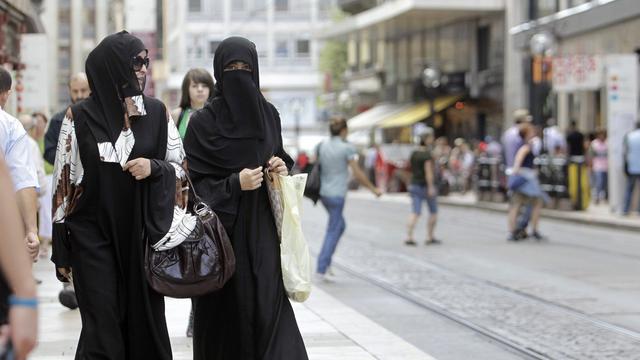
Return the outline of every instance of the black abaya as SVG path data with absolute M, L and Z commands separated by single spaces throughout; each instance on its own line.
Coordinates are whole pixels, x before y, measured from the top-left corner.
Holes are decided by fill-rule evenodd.
M 308 360 L 304 343 L 296 322 L 294 313 L 285 291 L 282 278 L 279 240 L 265 185 L 253 191 L 241 191 L 238 173 L 245 168 L 253 169 L 266 164 L 272 156 L 280 157 L 291 168 L 294 161 L 283 151 L 280 120 L 276 109 L 258 93 L 261 106 L 254 113 L 261 115 L 259 119 L 231 119 L 234 109 L 227 106 L 228 102 L 221 95 L 192 116 L 185 138 L 185 148 L 191 176 L 196 190 L 219 216 L 231 239 L 236 259 L 236 270 L 232 279 L 219 291 L 194 300 L 194 360 L 237 360 L 275 359 Z M 226 60 L 242 60 L 252 65 L 257 63 L 254 47 L 248 58 L 235 54 L 229 56 Z M 225 89 L 220 80 L 217 76 L 219 89 Z M 223 41 L 219 48 L 225 49 Z
M 55 186 L 53 204 L 54 223 L 52 260 L 58 268 L 71 268 L 82 321 L 82 328 L 75 359 L 172 359 L 164 312 L 164 298 L 149 287 L 144 274 L 143 251 L 146 241 L 154 243 L 168 233 L 174 217 L 174 207 L 181 194 L 176 194 L 176 185 L 182 170 L 183 151 L 177 130 L 164 105 L 158 100 L 140 95 L 128 97 L 116 92 L 120 84 L 136 85 L 134 73 L 129 64 L 130 55 L 140 53 L 141 41 L 124 32 L 108 36 L 88 57 L 87 66 L 92 95 L 69 109 L 62 124 L 54 171 Z M 139 181 L 122 168 L 126 162 L 138 158 L 150 159 L 151 175 Z M 121 57 L 113 57 L 113 49 L 125 51 Z M 115 68 L 119 68 L 124 75 L 118 77 Z

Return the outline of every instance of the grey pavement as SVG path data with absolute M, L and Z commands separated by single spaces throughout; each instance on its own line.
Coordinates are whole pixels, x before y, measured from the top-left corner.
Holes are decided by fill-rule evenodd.
M 377 359 L 400 360 L 436 360 L 399 337 L 355 311 L 319 288 L 314 288 L 311 297 L 304 303 L 292 303 L 311 360 L 372 360 Z M 81 326 L 79 310 L 68 310 L 58 303 L 57 296 L 61 286 L 53 274 L 53 266 L 45 259 L 35 265 L 35 276 L 44 281 L 38 288 L 40 303 L 40 321 L 39 346 L 29 359 L 36 360 L 58 360 L 73 359 Z M 185 334 L 190 307 L 190 300 L 166 299 L 166 316 L 175 360 L 192 359 L 192 341 Z
M 541 350 L 553 358 L 636 358 L 640 351 L 638 332 L 640 328 L 640 284 L 637 277 L 640 257 L 640 239 L 635 232 L 581 225 L 571 222 L 543 219 L 541 229 L 550 239 L 542 243 L 528 241 L 514 244 L 506 242 L 506 220 L 504 214 L 471 208 L 441 206 L 438 236 L 444 240 L 443 246 L 409 248 L 403 245 L 405 220 L 409 213 L 408 200 L 398 197 L 384 197 L 378 201 L 362 193 L 351 194 L 346 206 L 347 230 L 337 254 L 338 265 L 394 287 L 418 302 L 438 308 L 480 325 L 518 344 Z M 415 345 L 441 359 L 466 359 L 458 353 L 448 353 L 432 342 L 428 333 L 422 332 L 422 338 L 414 336 L 417 328 L 409 323 L 404 330 L 401 326 L 393 327 L 395 332 Z M 323 208 L 308 205 L 305 209 L 305 230 L 312 248 L 318 249 L 322 240 L 326 218 Z M 365 306 L 359 307 L 357 297 L 352 295 L 350 305 L 359 311 L 368 306 L 366 300 L 360 300 Z M 425 221 L 423 217 L 416 239 L 424 238 Z M 425 319 L 422 328 L 434 328 L 435 323 Z

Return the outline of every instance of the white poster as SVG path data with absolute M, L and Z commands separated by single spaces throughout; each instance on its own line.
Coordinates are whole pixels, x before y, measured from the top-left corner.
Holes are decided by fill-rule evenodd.
M 638 116 L 639 95 L 638 58 L 635 54 L 624 54 L 622 55 L 609 55 L 606 59 L 606 70 L 607 102 L 609 161 L 609 200 L 611 208 L 615 212 L 621 211 L 624 198 L 624 191 L 626 179 L 624 171 L 623 137 L 633 129 Z
M 48 84 L 49 76 L 47 69 L 48 65 L 47 51 L 42 50 L 48 48 L 47 38 L 46 34 L 23 34 L 21 37 L 21 50 L 20 57 L 21 61 L 24 65 L 24 70 L 21 71 L 21 89 L 16 89 L 20 98 L 20 102 L 19 106 L 23 112 L 41 111 L 46 113 L 49 106 L 49 88 Z
M 604 60 L 602 56 L 598 55 L 567 55 L 567 56 L 554 57 L 552 65 L 552 74 L 553 90 L 557 92 L 565 92 L 581 90 L 593 90 L 600 89 L 604 84 Z

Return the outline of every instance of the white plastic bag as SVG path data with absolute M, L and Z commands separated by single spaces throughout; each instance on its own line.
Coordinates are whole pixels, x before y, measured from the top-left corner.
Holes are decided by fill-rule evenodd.
M 282 231 L 281 238 L 281 261 L 284 285 L 286 291 L 289 298 L 298 302 L 303 302 L 309 297 L 311 290 L 311 260 L 307 243 L 302 230 L 301 217 L 303 195 L 307 178 L 307 174 L 299 174 L 292 176 L 279 176 L 283 205 Z

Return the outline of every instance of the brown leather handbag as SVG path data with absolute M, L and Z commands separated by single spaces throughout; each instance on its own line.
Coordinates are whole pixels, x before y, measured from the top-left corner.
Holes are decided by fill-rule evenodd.
M 161 251 L 155 251 L 147 242 L 145 252 L 145 272 L 149 284 L 154 290 L 163 295 L 176 298 L 186 298 L 197 297 L 221 289 L 235 271 L 235 258 L 229 237 L 215 212 L 197 195 L 191 181 L 187 176 L 188 183 L 195 200 L 192 212 L 197 216 L 197 225 L 185 241 L 173 248 Z

